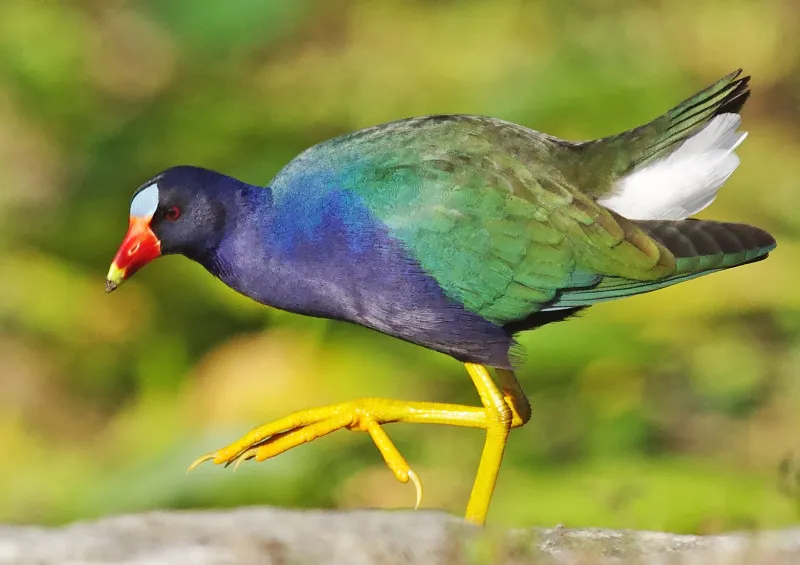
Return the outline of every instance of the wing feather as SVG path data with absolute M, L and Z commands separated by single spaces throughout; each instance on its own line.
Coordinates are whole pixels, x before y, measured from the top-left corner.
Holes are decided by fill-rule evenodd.
M 415 136 L 406 136 L 394 128 L 385 140 L 375 136 L 361 157 L 361 166 L 341 178 L 347 189 L 357 193 L 370 210 L 387 226 L 390 234 L 404 244 L 410 255 L 436 280 L 447 294 L 464 304 L 466 308 L 501 325 L 524 318 L 550 304 L 563 289 L 594 284 L 604 275 L 646 281 L 655 280 L 674 272 L 675 262 L 668 250 L 629 221 L 599 205 L 536 156 L 535 140 L 528 138 L 524 144 L 495 122 L 466 119 L 446 124 L 431 122 L 429 133 L 416 126 Z

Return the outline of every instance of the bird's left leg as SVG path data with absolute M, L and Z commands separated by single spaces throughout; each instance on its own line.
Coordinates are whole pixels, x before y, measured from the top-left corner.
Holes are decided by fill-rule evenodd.
M 477 473 L 466 511 L 466 519 L 479 524 L 484 524 L 496 483 L 510 429 L 521 426 L 528 422 L 531 416 L 530 404 L 512 370 L 496 369 L 500 388 L 494 383 L 485 366 L 476 364 L 466 363 L 466 367 L 478 392 L 482 403 L 486 410 L 486 438 Z

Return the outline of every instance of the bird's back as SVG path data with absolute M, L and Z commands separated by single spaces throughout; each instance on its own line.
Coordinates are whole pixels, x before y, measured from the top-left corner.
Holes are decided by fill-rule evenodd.
M 365 128 L 324 141 L 309 148 L 293 159 L 278 175 L 272 183 L 279 195 L 285 190 L 303 189 L 294 180 L 309 174 L 320 175 L 335 173 L 344 177 L 397 164 L 416 169 L 418 164 L 430 162 L 453 171 L 461 165 L 476 165 L 489 168 L 522 167 L 529 170 L 536 176 L 553 176 L 559 180 L 569 176 L 579 164 L 580 144 L 563 140 L 514 123 L 486 116 L 459 114 L 446 114 L 408 118 Z M 376 185 L 365 189 L 383 187 Z

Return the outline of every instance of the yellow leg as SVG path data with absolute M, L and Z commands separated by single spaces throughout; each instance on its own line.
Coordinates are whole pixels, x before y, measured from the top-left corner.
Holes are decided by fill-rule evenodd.
M 395 422 L 439 424 L 486 429 L 487 436 L 477 475 L 466 513 L 466 519 L 479 524 L 484 524 L 510 428 L 523 425 L 530 417 L 530 406 L 512 371 L 497 369 L 500 390 L 492 380 L 485 366 L 467 363 L 466 367 L 479 394 L 483 407 L 427 402 L 412 402 L 378 398 L 365 398 L 339 404 L 299 411 L 271 423 L 256 428 L 234 443 L 217 451 L 204 455 L 191 464 L 190 470 L 205 461 L 212 460 L 215 464 L 234 465 L 248 459 L 260 461 L 273 457 L 290 449 L 343 428 L 369 433 L 395 477 L 403 483 L 410 481 L 416 485 L 418 507 L 422 493 L 422 486 L 419 479 L 380 425 Z
M 510 428 L 524 425 L 531 417 L 530 405 L 512 371 L 498 369 L 497 374 L 503 390 L 500 391 L 491 378 L 485 366 L 467 363 L 466 367 L 479 394 L 482 403 L 486 411 L 486 438 L 483 451 L 466 512 L 466 519 L 478 524 L 484 524 L 496 483 Z

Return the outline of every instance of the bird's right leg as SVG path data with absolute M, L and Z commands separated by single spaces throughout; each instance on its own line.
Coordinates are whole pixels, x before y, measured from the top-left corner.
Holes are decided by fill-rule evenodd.
M 223 448 L 200 457 L 190 466 L 190 470 L 205 461 L 234 466 L 248 459 L 263 461 L 303 444 L 343 428 L 369 433 L 395 477 L 403 483 L 413 482 L 417 490 L 417 506 L 421 497 L 421 482 L 384 430 L 381 425 L 396 422 L 437 424 L 485 429 L 487 433 L 486 443 L 468 508 L 467 519 L 477 523 L 483 523 L 496 480 L 508 432 L 511 428 L 523 425 L 530 418 L 530 407 L 512 371 L 496 370 L 500 387 L 496 386 L 483 365 L 465 364 L 484 406 L 473 406 L 428 402 L 413 402 L 382 398 L 365 398 L 322 407 L 303 410 L 256 428 L 237 441 Z
M 461 427 L 486 428 L 486 410 L 481 407 L 429 402 L 413 402 L 382 398 L 363 398 L 348 402 L 298 411 L 273 422 L 255 428 L 237 441 L 221 449 L 202 456 L 190 465 L 189 470 L 208 460 L 216 464 L 237 466 L 243 461 L 250 459 L 261 461 L 274 457 L 293 448 L 341 429 L 368 432 L 381 453 L 387 465 L 398 480 L 404 483 L 414 482 L 417 492 L 417 507 L 421 501 L 422 487 L 419 479 L 381 426 L 388 423 L 397 422 L 452 425 Z

